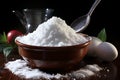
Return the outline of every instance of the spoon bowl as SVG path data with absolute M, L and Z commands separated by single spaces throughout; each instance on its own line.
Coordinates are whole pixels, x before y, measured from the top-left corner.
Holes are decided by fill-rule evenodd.
M 90 22 L 90 18 L 94 10 L 100 2 L 102 0 L 96 0 L 92 6 L 87 14 L 80 17 L 76 19 L 72 22 L 71 27 L 77 32 L 81 32 L 87 27 Z
M 90 15 L 84 15 L 80 17 L 73 21 L 72 25 L 71 23 L 72 29 L 73 27 L 76 32 L 80 32 L 84 30 L 88 25 L 90 22 Z

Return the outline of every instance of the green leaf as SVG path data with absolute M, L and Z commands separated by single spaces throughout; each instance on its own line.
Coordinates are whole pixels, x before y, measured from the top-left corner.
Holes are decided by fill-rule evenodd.
M 0 52 L 2 52 L 5 46 L 2 44 L 0 44 Z
M 1 44 L 0 45 L 0 52 L 3 52 L 3 50 L 5 47 L 9 47 L 11 45 L 3 43 Z
M 0 43 L 6 43 L 7 41 L 7 37 L 4 31 L 3 34 L 0 34 Z
M 3 32 L 3 37 L 4 41 L 7 41 L 7 37 L 5 32 Z
M 106 41 L 107 37 L 105 28 L 104 28 L 99 32 L 97 37 L 103 41 Z
M 13 49 L 12 47 L 7 47 L 3 49 L 3 52 L 6 57 L 10 54 Z

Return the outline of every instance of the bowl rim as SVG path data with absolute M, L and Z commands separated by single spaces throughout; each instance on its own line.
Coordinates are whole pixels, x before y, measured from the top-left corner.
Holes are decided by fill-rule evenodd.
M 31 48 L 39 49 L 40 48 L 50 48 L 48 49 L 55 48 L 66 48 L 79 47 L 81 48 L 86 46 L 89 45 L 92 39 L 93 38 L 89 36 L 89 35 L 81 33 L 77 33 L 83 35 L 87 40 L 87 41 L 76 45 L 64 46 L 37 46 L 25 44 L 21 42 L 16 39 L 15 38 L 15 42 L 18 46 L 22 47 Z M 23 35 L 22 34 L 22 36 L 23 36 Z

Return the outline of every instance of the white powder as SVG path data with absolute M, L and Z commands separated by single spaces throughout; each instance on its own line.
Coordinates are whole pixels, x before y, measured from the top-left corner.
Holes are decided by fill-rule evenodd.
M 92 76 L 96 74 L 96 72 L 98 72 L 102 70 L 103 69 L 96 64 L 93 64 L 89 65 L 91 64 L 87 65 L 84 67 L 78 70 L 71 73 L 73 77 L 76 77 L 77 79 L 84 78 Z
M 18 59 L 18 60 L 7 62 L 9 63 L 5 64 L 5 68 L 10 70 L 11 72 L 20 77 L 28 79 L 35 79 L 46 78 L 47 79 L 54 78 L 54 77 L 58 79 L 59 78 L 63 75 L 59 74 L 55 74 L 57 75 L 51 74 L 53 75 L 49 74 L 48 74 L 37 69 L 33 69 L 27 66 L 27 63 L 23 60 Z
M 79 44 L 83 43 L 87 41 L 84 37 L 79 34 L 76 33 L 75 30 L 74 30 L 69 26 L 67 25 L 65 21 L 58 17 L 53 16 L 53 17 L 49 19 L 45 22 L 39 25 L 36 30 L 31 33 L 29 33 L 26 35 L 21 37 L 17 37 L 16 39 L 23 43 L 30 45 L 41 46 L 67 46 Z
M 94 72 L 98 72 L 98 71 L 102 70 L 102 68 L 95 64 L 93 65 L 87 65 L 86 68 Z
M 49 74 L 38 69 L 33 69 L 27 66 L 27 63 L 23 60 L 19 59 L 14 61 L 9 61 L 9 62 L 5 64 L 5 69 L 9 69 L 12 73 L 22 78 L 30 79 L 34 80 L 42 78 L 50 80 L 54 78 L 59 79 L 62 77 L 65 77 L 63 78 L 71 76 L 76 78 L 76 79 L 89 77 L 96 74 L 96 72 L 98 72 L 103 69 L 96 64 L 87 65 L 77 70 L 70 73 L 68 73 L 64 74 L 64 75 L 59 73 L 55 74 Z

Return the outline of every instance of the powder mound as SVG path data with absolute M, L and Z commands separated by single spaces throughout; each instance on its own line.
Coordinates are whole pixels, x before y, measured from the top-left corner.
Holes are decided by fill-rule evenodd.
M 6 63 L 4 68 L 9 70 L 13 74 L 19 77 L 20 78 L 22 78 L 19 80 L 23 80 L 25 78 L 27 80 L 42 80 L 42 78 L 44 78 L 43 80 L 73 80 L 73 78 L 75 78 L 74 80 L 82 80 L 80 79 L 84 80 L 82 79 L 87 80 L 85 79 L 91 76 L 97 75 L 97 73 L 101 71 L 103 68 L 96 64 L 88 64 L 82 67 L 77 70 L 69 72 L 64 74 L 60 73 L 54 73 L 50 74 L 39 69 L 34 69 L 30 68 L 24 60 L 18 59 L 14 61 L 10 61 Z M 63 78 L 65 79 L 62 79 Z M 70 79 L 67 79 L 68 78 Z
M 17 37 L 16 39 L 25 44 L 37 46 L 68 46 L 75 45 L 83 43 L 87 41 L 83 36 L 75 32 L 75 30 L 73 30 L 70 26 L 66 24 L 65 20 L 62 20 L 61 18 L 54 16 L 53 17 L 49 19 L 45 22 L 39 25 L 36 30 L 35 29 L 32 33 L 28 33 L 27 35 L 21 37 Z

